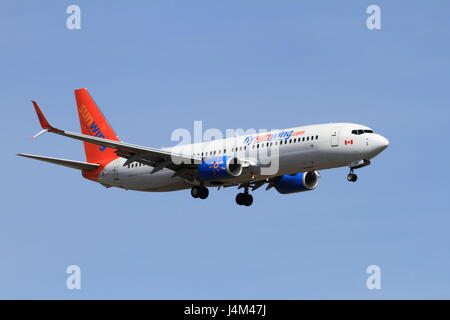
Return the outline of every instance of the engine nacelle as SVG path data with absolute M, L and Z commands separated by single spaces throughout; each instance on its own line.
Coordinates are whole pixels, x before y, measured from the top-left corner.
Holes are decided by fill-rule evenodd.
M 318 177 L 319 175 L 317 171 L 311 171 L 307 172 L 293 174 L 289 174 L 280 176 L 279 179 L 274 186 L 279 193 L 284 194 L 288 194 L 293 193 L 313 190 L 317 187 L 318 183 Z
M 197 171 L 200 178 L 205 181 L 219 181 L 228 179 L 240 176 L 242 172 L 242 163 L 238 158 L 230 156 L 221 156 L 207 159 L 203 163 L 199 165 Z

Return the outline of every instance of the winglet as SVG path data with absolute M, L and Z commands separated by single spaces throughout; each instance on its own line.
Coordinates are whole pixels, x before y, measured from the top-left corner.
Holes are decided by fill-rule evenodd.
M 48 129 L 43 129 L 43 130 L 37 133 L 37 134 L 32 137 L 34 139 L 35 139 L 42 134 L 48 132 Z
M 32 101 L 33 104 L 38 118 L 41 126 L 44 130 L 50 130 L 54 129 L 49 123 L 40 109 L 36 101 Z

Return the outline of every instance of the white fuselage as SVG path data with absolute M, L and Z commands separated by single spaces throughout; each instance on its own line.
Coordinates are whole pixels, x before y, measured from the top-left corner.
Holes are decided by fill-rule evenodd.
M 244 165 L 246 169 L 237 177 L 224 181 L 224 185 L 234 185 L 273 177 L 288 174 L 347 166 L 352 162 L 371 159 L 384 150 L 388 144 L 388 140 L 379 134 L 372 133 L 370 128 L 362 125 L 349 123 L 331 123 L 298 127 L 224 139 L 177 146 L 163 149 L 177 154 L 192 155 L 205 159 L 227 155 L 237 157 Z M 99 176 L 99 182 L 105 185 L 140 191 L 172 191 L 191 188 L 194 183 L 178 176 L 173 178 L 174 171 L 166 168 L 151 174 L 153 167 L 140 164 L 136 162 L 123 167 L 126 159 L 118 158 L 107 165 Z M 217 183 L 211 184 L 204 182 L 205 186 L 217 186 Z

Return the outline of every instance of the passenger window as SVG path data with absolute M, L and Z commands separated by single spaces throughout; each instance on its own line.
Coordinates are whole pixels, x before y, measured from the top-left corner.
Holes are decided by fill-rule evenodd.
M 305 137 L 303 137 L 302 139 L 303 143 L 305 141 Z
M 318 140 L 318 135 L 316 135 L 315 139 Z
M 309 141 L 309 137 L 308 138 L 307 136 L 306 141 Z

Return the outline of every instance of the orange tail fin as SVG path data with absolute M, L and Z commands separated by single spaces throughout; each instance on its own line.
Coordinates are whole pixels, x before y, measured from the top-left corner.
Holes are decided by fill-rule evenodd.
M 112 128 L 90 95 L 86 88 L 75 90 L 75 94 L 77 105 L 81 129 L 81 132 L 84 134 L 98 137 L 116 141 L 120 141 Z M 85 142 L 84 144 L 87 162 L 92 163 L 106 163 L 114 159 L 118 158 L 113 149 L 100 146 Z

